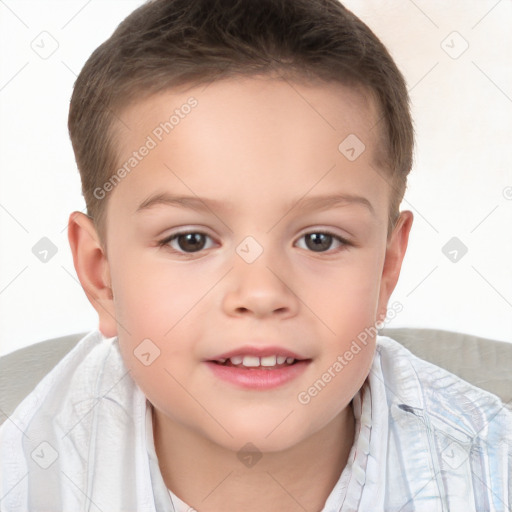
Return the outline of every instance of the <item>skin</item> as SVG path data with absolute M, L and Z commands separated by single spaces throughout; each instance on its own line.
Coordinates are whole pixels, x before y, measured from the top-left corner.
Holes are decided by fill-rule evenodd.
M 385 316 L 388 300 L 397 282 L 413 219 L 411 211 L 403 211 L 389 239 L 386 234 L 391 189 L 377 163 L 377 113 L 371 100 L 359 91 L 336 84 L 305 84 L 261 77 L 217 81 L 207 86 L 163 92 L 130 106 L 122 112 L 118 132 L 120 162 L 124 162 L 168 115 L 194 95 L 199 104 L 107 195 L 106 238 L 103 244 L 90 218 L 76 211 L 70 215 L 69 238 L 78 277 L 99 318 L 99 328 L 106 337 L 118 336 L 123 358 L 133 377 L 153 405 L 154 440 L 164 480 L 177 496 L 199 511 L 242 510 L 246 511 L 321 510 L 346 463 L 354 438 L 354 418 L 351 401 L 367 377 L 375 350 L 375 339 L 370 337 L 366 346 L 307 404 L 299 403 L 297 395 L 310 387 L 348 348 L 357 335 Z M 289 383 L 269 391 L 243 390 L 214 377 L 203 361 L 247 343 L 282 346 L 312 360 L 304 373 Z M 153 194 L 163 192 L 218 200 L 205 212 L 161 203 L 137 212 L 138 206 Z M 346 203 L 335 207 L 306 209 L 301 201 L 327 194 L 354 194 L 368 199 L 374 212 L 360 203 Z M 158 242 L 183 229 L 206 234 L 204 249 L 189 253 L 184 236 L 161 246 Z M 149 339 L 160 349 L 160 356 L 149 366 L 144 366 L 133 354 L 143 339 Z M 337 148 L 349 134 L 355 134 L 367 147 L 352 163 Z M 250 264 L 235 251 L 246 236 L 253 236 L 264 252 Z M 306 243 L 312 233 L 328 231 L 347 240 L 347 244 L 327 239 L 327 249 L 313 250 Z M 255 465 L 247 468 L 237 457 L 237 452 L 250 441 L 263 455 Z

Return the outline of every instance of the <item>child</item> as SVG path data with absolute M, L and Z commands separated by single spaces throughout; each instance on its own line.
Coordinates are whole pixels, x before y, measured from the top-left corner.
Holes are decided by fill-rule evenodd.
M 75 211 L 69 218 L 69 238 L 78 277 L 99 318 L 99 329 L 88 334 L 29 395 L 0 430 L 1 511 L 177 511 L 502 511 L 511 509 L 512 416 L 497 398 L 414 356 L 394 340 L 376 334 L 399 276 L 413 219 L 411 211 L 398 211 L 412 164 L 413 132 L 404 80 L 385 48 L 367 27 L 335 0 L 154 0 L 135 10 L 88 60 L 75 83 L 68 125 L 87 203 L 87 215 Z

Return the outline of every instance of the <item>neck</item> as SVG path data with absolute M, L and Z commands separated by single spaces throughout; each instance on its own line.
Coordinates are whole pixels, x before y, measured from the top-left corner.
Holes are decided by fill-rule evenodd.
M 294 446 L 284 451 L 265 453 L 256 464 L 245 466 L 239 460 L 236 453 L 221 446 L 175 422 L 153 407 L 153 428 L 155 447 L 164 481 L 171 491 L 189 505 L 202 512 L 219 512 L 228 510 L 261 511 L 321 511 L 346 464 L 354 439 L 355 424 L 352 405 L 350 405 L 321 430 Z

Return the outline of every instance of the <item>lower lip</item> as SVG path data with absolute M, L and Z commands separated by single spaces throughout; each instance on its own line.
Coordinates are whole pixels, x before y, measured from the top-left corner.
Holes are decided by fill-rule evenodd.
M 272 389 L 283 385 L 298 377 L 304 372 L 310 361 L 304 360 L 289 366 L 273 369 L 268 369 L 250 368 L 246 369 L 232 366 L 226 366 L 209 361 L 205 363 L 211 370 L 215 376 L 242 388 L 249 389 L 263 390 Z

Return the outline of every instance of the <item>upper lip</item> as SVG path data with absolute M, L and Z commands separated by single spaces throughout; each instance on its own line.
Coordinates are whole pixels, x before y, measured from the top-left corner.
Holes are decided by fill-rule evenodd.
M 286 348 L 277 346 L 262 346 L 246 345 L 215 356 L 206 360 L 211 361 L 215 361 L 227 359 L 237 356 L 250 356 L 263 357 L 275 355 L 291 357 L 297 360 L 303 360 L 308 359 Z

